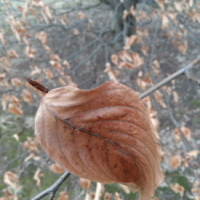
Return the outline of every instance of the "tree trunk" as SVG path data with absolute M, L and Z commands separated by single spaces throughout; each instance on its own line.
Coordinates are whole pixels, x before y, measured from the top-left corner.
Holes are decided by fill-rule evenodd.
M 126 36 L 130 36 L 134 34 L 136 34 L 136 19 L 134 16 L 130 15 L 129 14 L 123 22 L 123 14 L 125 10 L 129 10 L 131 6 L 134 6 L 136 9 L 136 4 L 137 4 L 139 0 L 124 0 L 124 3 L 120 5 L 119 6 L 120 1 L 118 0 L 101 0 L 101 2 L 106 4 L 110 6 L 112 9 L 114 13 L 116 9 L 118 6 L 117 12 L 115 16 L 115 20 L 113 22 L 111 28 L 113 32 L 114 30 L 115 35 L 122 31 L 124 31 L 124 26 L 126 23 Z

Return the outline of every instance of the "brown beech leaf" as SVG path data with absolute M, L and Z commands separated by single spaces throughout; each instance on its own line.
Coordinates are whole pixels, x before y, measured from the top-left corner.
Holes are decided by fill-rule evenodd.
M 80 178 L 79 182 L 80 186 L 87 190 L 88 190 L 91 184 L 91 181 L 87 179 L 81 178 Z
M 182 126 L 181 125 L 180 130 L 184 138 L 185 137 L 189 142 L 191 139 L 191 130 L 189 128 Z
M 104 200 L 110 200 L 111 196 L 107 191 L 104 196 Z
M 133 191 L 139 190 L 140 194 L 140 199 L 146 200 L 153 194 L 156 188 L 163 180 L 164 176 L 160 167 L 161 155 L 161 146 L 158 144 L 154 134 L 154 129 L 150 119 L 148 111 L 135 91 L 128 87 L 122 84 L 114 82 L 106 82 L 100 86 L 91 90 L 81 90 L 75 87 L 67 86 L 54 89 L 50 91 L 42 98 L 41 103 L 36 115 L 35 124 L 35 131 L 39 142 L 49 157 L 55 162 L 62 166 L 68 171 L 82 178 L 102 183 L 109 183 L 118 182 L 130 186 Z
M 118 65 L 118 56 L 116 54 L 112 54 L 111 57 L 111 61 L 116 65 Z
M 55 163 L 51 165 L 50 164 L 49 169 L 55 173 L 64 173 L 64 170 L 56 163 Z
M 23 97 L 24 101 L 29 103 L 32 104 L 33 102 L 32 96 L 30 92 L 28 90 L 24 89 L 23 89 Z
M 19 181 L 17 175 L 10 171 L 8 171 L 4 173 L 3 179 L 4 183 L 10 186 L 15 189 L 19 189 L 18 182 L 19 184 Z
M 18 107 L 18 105 L 9 104 L 9 109 L 10 113 L 17 115 L 22 115 L 23 111 Z
M 180 185 L 177 183 L 175 184 L 170 184 L 170 188 L 176 193 L 180 193 L 180 196 L 183 197 L 184 191 L 184 187 Z
M 40 169 L 37 169 L 37 170 L 34 175 L 33 179 L 36 180 L 36 185 L 39 186 L 41 185 L 41 182 L 40 177 L 44 176 L 44 175 L 40 173 Z
M 171 168 L 176 168 L 180 166 L 181 164 L 182 159 L 181 158 L 179 155 L 176 155 L 169 158 L 169 163 Z
M 173 131 L 173 134 L 175 142 L 178 143 L 180 142 L 180 138 L 179 131 L 176 127 Z
M 57 200 L 69 200 L 69 197 L 65 191 L 61 191 L 59 194 L 59 196 Z

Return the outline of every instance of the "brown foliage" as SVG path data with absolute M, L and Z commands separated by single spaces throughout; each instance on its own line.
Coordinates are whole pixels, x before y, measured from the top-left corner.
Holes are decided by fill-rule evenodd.
M 80 177 L 103 183 L 107 183 L 120 182 L 140 191 L 140 199 L 148 199 L 153 193 L 156 188 L 163 180 L 163 173 L 159 166 L 161 158 L 161 147 L 156 141 L 153 128 L 151 122 L 147 109 L 134 91 L 126 86 L 115 82 L 107 82 L 96 88 L 91 90 L 81 90 L 75 87 L 69 86 L 54 89 L 48 92 L 41 101 L 41 103 L 35 119 L 35 129 L 37 137 L 41 145 L 49 157 L 54 161 L 59 164 L 72 173 Z

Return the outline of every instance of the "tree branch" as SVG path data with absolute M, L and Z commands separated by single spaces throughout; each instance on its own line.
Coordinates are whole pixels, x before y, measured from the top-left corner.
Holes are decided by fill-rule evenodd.
M 30 200 L 39 200 L 46 196 L 50 194 L 50 199 L 54 199 L 52 198 L 56 195 L 55 194 L 64 181 L 71 175 L 69 172 L 65 172 L 54 184 L 39 194 Z
M 200 62 L 200 55 L 188 65 L 186 67 L 179 70 L 169 76 L 158 83 L 152 87 L 150 88 L 139 96 L 142 100 L 144 98 L 158 89 L 164 85 L 165 85 L 169 82 L 178 77 L 181 75 L 185 74 L 186 76 L 189 80 L 199 84 L 199 81 L 193 78 L 189 75 L 189 70 L 190 70 L 196 65 Z

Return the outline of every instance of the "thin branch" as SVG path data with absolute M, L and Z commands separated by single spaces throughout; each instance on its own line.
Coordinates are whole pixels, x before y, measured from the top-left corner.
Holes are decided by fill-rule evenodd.
M 54 184 L 39 194 L 30 200 L 39 200 L 46 196 L 50 194 L 50 198 L 48 199 L 54 199 L 52 198 L 56 195 L 55 194 L 64 181 L 70 176 L 70 173 L 69 172 L 65 172 Z
M 174 73 L 161 81 L 152 87 L 150 88 L 139 96 L 142 100 L 144 98 L 158 89 L 164 85 L 165 85 L 169 82 L 178 77 L 181 75 L 186 74 L 187 78 L 191 81 L 191 80 L 199 84 L 199 80 L 198 82 L 197 80 L 193 78 L 191 79 L 191 76 L 188 75 L 188 71 L 191 69 L 200 62 L 200 55 L 188 65 L 186 67 L 179 70 Z

